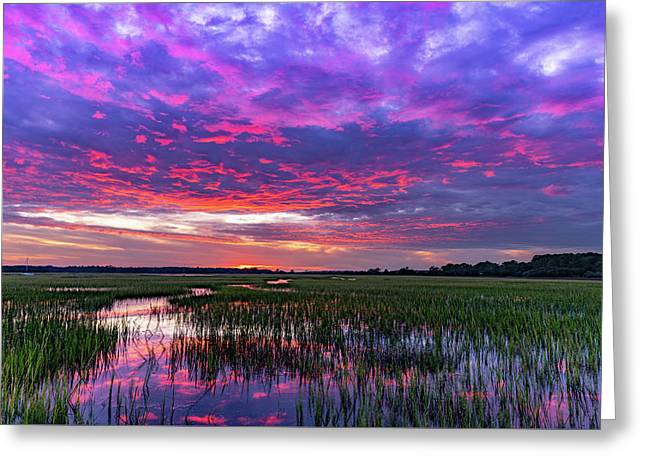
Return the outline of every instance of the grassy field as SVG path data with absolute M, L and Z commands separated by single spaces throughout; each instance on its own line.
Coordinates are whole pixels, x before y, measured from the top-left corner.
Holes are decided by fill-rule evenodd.
M 601 354 L 601 283 L 593 281 L 537 281 L 387 276 L 347 278 L 324 276 L 287 276 L 288 283 L 267 283 L 277 276 L 190 276 L 68 275 L 2 276 L 2 423 L 282 425 L 468 427 L 598 428 L 600 424 Z M 143 305 L 143 311 L 122 308 Z

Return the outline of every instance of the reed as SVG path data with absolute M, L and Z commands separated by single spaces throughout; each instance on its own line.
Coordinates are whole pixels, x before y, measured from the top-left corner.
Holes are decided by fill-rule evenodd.
M 192 407 L 208 402 L 215 408 L 235 391 L 239 395 L 261 387 L 270 398 L 282 392 L 288 408 L 272 409 L 273 423 L 321 426 L 520 427 L 539 428 L 599 428 L 601 360 L 601 284 L 593 281 L 535 281 L 410 277 L 359 277 L 352 281 L 321 276 L 292 276 L 288 285 L 267 284 L 268 276 L 167 277 L 163 276 L 35 276 L 29 278 L 5 275 L 3 279 L 2 353 L 2 419 L 3 423 L 53 422 L 125 424 L 189 424 Z M 153 308 L 136 323 L 107 316 L 116 300 L 158 297 L 168 298 L 163 308 Z M 135 383 L 115 380 L 115 364 L 129 352 L 131 344 L 148 345 L 139 354 Z M 199 392 L 199 403 L 190 407 L 176 391 L 176 376 L 181 370 Z M 105 392 L 80 403 L 80 395 L 99 390 L 100 382 Z M 172 331 L 160 335 L 159 322 L 172 322 Z M 244 417 L 230 415 L 226 423 L 245 424 Z M 146 342 L 157 337 L 161 348 L 154 348 Z M 211 289 L 189 295 L 193 288 Z

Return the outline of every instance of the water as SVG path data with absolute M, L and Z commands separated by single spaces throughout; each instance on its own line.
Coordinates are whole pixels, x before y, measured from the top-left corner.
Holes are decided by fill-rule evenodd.
M 141 315 L 141 300 L 134 300 L 128 305 L 120 301 L 118 317 L 125 309 L 135 315 L 128 318 L 128 327 L 135 332 L 130 339 L 120 345 L 118 354 L 104 371 L 100 372 L 78 388 L 73 401 L 78 397 L 87 417 L 91 414 L 95 423 L 150 424 L 241 425 L 277 425 L 295 422 L 293 403 L 298 392 L 298 382 L 285 376 L 278 377 L 274 383 L 259 380 L 245 381 L 232 370 L 228 373 L 209 380 L 200 380 L 186 363 L 171 361 L 171 351 L 176 344 L 175 334 L 187 335 L 187 330 L 179 326 L 173 315 L 166 314 L 150 317 Z M 199 346 L 199 339 L 184 335 L 181 341 Z M 161 303 L 158 299 L 151 299 L 151 305 L 159 307 Z M 122 395 L 123 407 L 118 407 L 116 397 Z M 111 393 L 113 398 L 110 406 L 109 401 Z
M 234 287 L 258 291 L 284 292 L 294 292 L 294 289 L 290 288 L 283 288 L 263 287 L 256 284 L 229 284 L 228 287 Z M 267 284 L 271 285 L 282 284 L 287 284 L 287 280 L 278 280 L 276 281 L 267 281 Z
M 128 335 L 119 340 L 116 350 L 105 363 L 99 364 L 89 373 L 76 374 L 69 385 L 72 391 L 70 402 L 85 421 L 97 424 L 248 425 L 404 425 L 418 418 L 423 426 L 440 426 L 446 400 L 463 401 L 469 406 L 482 406 L 494 419 L 520 385 L 511 385 L 494 374 L 501 358 L 485 337 L 479 353 L 450 353 L 465 350 L 459 331 L 418 328 L 395 337 L 368 330 L 364 325 L 350 322 L 335 325 L 336 343 L 319 343 L 315 337 L 303 344 L 295 339 L 295 330 L 308 332 L 316 326 L 305 321 L 283 324 L 279 335 L 254 325 L 236 323 L 234 313 L 217 328 L 203 323 L 210 314 L 197 307 L 179 307 L 168 297 L 119 300 L 97 314 L 98 321 L 120 325 L 128 330 Z M 533 401 L 542 403 L 535 411 L 546 427 L 566 425 L 570 417 L 567 388 L 558 383 L 548 390 L 529 382 Z M 416 369 L 392 371 L 388 363 L 398 363 L 398 358 L 437 351 L 442 363 L 435 372 L 429 368 L 420 376 Z M 401 415 L 406 399 L 400 393 L 413 393 L 417 383 L 429 388 L 427 416 L 420 418 Z M 590 426 L 599 395 L 585 394 L 580 397 L 590 409 L 590 415 L 576 416 L 576 426 Z M 247 301 L 234 300 L 228 303 L 231 312 L 252 307 Z M 521 382 L 525 379 L 522 363 L 507 365 Z M 206 296 L 214 294 L 210 289 L 193 289 L 189 296 Z M 507 426 L 522 426 L 521 418 L 514 413 Z M 375 359 L 378 365 L 360 372 L 356 369 Z M 567 363 L 555 364 L 564 381 Z M 246 284 L 238 284 L 245 289 L 270 289 Z M 585 388 L 594 389 L 598 384 L 584 383 Z M 373 420 L 383 414 L 383 422 Z M 357 357 L 365 361 L 358 367 Z M 544 367 L 539 358 L 536 367 Z M 314 363 L 313 371 L 305 370 Z
M 115 289 L 106 287 L 52 287 L 45 290 L 52 292 L 104 292 L 110 291 Z
M 200 346 L 200 341 L 189 326 L 178 322 L 177 310 L 173 310 L 169 297 L 116 300 L 111 307 L 98 313 L 99 318 L 126 326 L 130 334 L 127 340 L 121 341 L 111 362 L 98 369 L 83 382 L 78 375 L 74 378 L 74 391 L 71 402 L 80 402 L 80 412 L 95 424 L 175 424 L 214 425 L 275 425 L 294 424 L 296 420 L 293 404 L 299 393 L 299 382 L 285 373 L 270 379 L 246 380 L 233 370 L 209 380 L 200 380 L 186 363 L 174 361 L 171 356 L 173 348 L 182 345 Z M 210 295 L 211 289 L 191 289 L 191 296 Z

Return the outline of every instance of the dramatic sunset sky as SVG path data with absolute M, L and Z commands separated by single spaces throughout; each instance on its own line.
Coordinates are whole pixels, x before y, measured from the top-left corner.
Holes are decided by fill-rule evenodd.
M 404 3 L 4 5 L 3 206 L 3 264 L 22 264 L 28 256 L 32 264 L 95 264 L 162 266 L 261 266 L 302 269 L 427 267 L 452 262 L 526 260 L 536 253 L 602 250 L 604 10 L 603 2 L 539 3 Z

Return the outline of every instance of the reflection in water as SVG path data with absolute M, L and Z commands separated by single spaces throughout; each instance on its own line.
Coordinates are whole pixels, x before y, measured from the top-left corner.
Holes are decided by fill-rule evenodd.
M 250 302 L 230 299 L 216 306 L 225 310 L 218 315 L 184 301 L 182 296 L 118 300 L 108 309 L 98 312 L 99 321 L 117 324 L 127 330 L 108 361 L 87 374 L 74 376 L 71 400 L 73 410 L 88 422 L 110 424 L 272 425 L 397 426 L 468 426 L 475 423 L 497 426 L 541 425 L 546 427 L 595 425 L 599 398 L 595 391 L 599 384 L 582 375 L 579 390 L 591 390 L 575 397 L 566 384 L 566 363 L 532 365 L 537 371 L 552 367 L 558 374 L 558 381 L 546 385 L 526 374 L 521 360 L 500 356 L 485 335 L 478 352 L 470 349 L 461 331 L 421 327 L 388 334 L 379 333 L 352 319 L 329 327 L 303 319 L 296 321 L 261 319 L 250 316 Z M 192 289 L 190 296 L 207 296 L 214 293 L 208 289 Z M 511 381 L 499 376 L 499 365 L 512 372 Z M 577 399 L 576 413 L 570 406 Z M 532 396 L 521 396 L 530 389 Z
M 152 313 L 167 309 L 170 306 L 168 297 L 154 297 L 150 298 L 116 300 L 111 307 L 102 310 L 98 312 L 100 317 L 110 318 L 129 316 L 148 315 Z
M 105 292 L 109 291 L 114 290 L 114 288 L 104 287 L 52 287 L 45 290 L 52 292 Z
M 89 378 L 81 380 L 79 376 L 74 378 L 75 387 L 71 401 L 87 420 L 99 424 L 182 424 L 205 425 L 275 425 L 296 423 L 293 403 L 297 399 L 300 387 L 298 381 L 286 374 L 280 374 L 268 380 L 248 380 L 233 369 L 206 380 L 201 380 L 185 361 L 177 360 L 177 355 L 188 349 L 208 348 L 207 342 L 192 336 L 195 332 L 191 327 L 178 321 L 179 309 L 173 309 L 168 296 L 142 299 L 128 299 L 115 301 L 111 308 L 97 313 L 106 321 L 118 321 L 130 331 L 127 338 L 120 343 L 115 354 L 107 367 L 98 368 Z M 192 289 L 191 295 L 208 295 L 213 292 L 209 289 Z
M 213 290 L 210 288 L 190 288 L 189 290 L 190 294 L 188 295 L 193 296 L 202 296 L 209 295 L 213 294 Z
M 229 284 L 228 287 L 232 287 L 241 288 L 249 290 L 261 291 L 276 292 L 293 292 L 294 290 L 290 288 L 267 288 L 254 284 Z M 277 282 L 267 281 L 267 284 L 285 284 L 288 282 Z
M 141 321 L 128 325 L 140 328 L 123 346 L 109 367 L 78 387 L 72 401 L 79 401 L 81 409 L 97 423 L 146 424 L 246 425 L 275 425 L 296 422 L 293 404 L 297 397 L 299 386 L 297 381 L 286 376 L 276 377 L 274 384 L 256 380 L 245 383 L 244 378 L 233 371 L 209 380 L 199 380 L 189 368 L 180 368 L 172 361 L 173 335 L 177 326 L 171 318 L 164 316 L 149 322 Z

